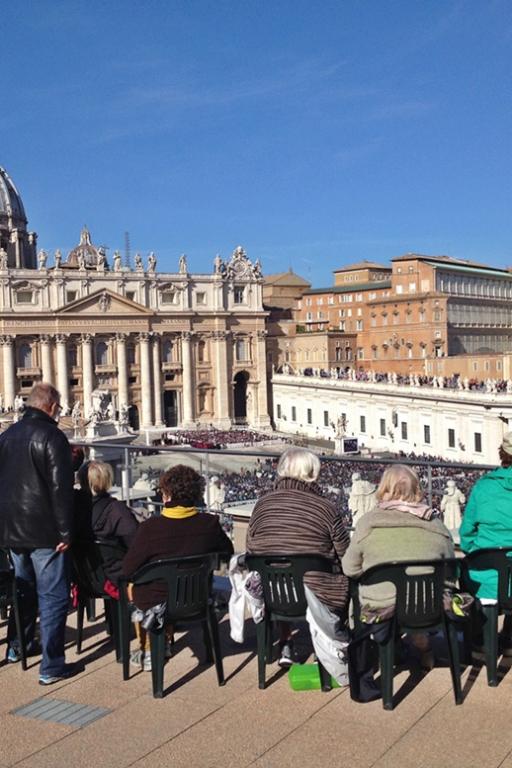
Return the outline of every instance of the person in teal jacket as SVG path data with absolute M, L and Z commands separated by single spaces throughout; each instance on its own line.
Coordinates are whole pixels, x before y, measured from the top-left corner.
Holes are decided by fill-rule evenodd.
M 466 554 L 483 548 L 498 547 L 512 547 L 512 432 L 507 432 L 504 437 L 499 452 L 501 467 L 488 473 L 477 481 L 472 490 L 465 509 L 460 530 L 460 547 Z M 493 570 L 475 571 L 470 570 L 469 574 L 478 598 L 496 599 L 498 586 L 497 572 Z M 502 635 L 512 650 L 512 617 L 506 616 Z

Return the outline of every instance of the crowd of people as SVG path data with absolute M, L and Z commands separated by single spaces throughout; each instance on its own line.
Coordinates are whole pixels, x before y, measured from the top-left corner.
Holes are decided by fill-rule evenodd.
M 60 393 L 48 383 L 34 385 L 22 418 L 0 435 L 0 547 L 8 550 L 21 596 L 23 624 L 17 626 L 12 612 L 8 621 L 6 659 L 10 664 L 20 661 L 22 650 L 41 656 L 39 684 L 47 686 L 77 674 L 83 667 L 65 662 L 64 643 L 70 593 L 70 560 L 76 564 L 84 552 L 97 547 L 97 540 L 117 546 L 103 563 L 103 582 L 99 588 L 112 599 L 119 600 L 125 579 L 138 641 L 130 662 L 148 672 L 152 665 L 147 629 L 155 619 L 164 627 L 167 640 L 166 655 L 171 656 L 174 628 L 167 619 L 166 590 L 160 581 L 131 585 L 135 572 L 144 564 L 164 558 L 217 553 L 229 558 L 234 548 L 216 515 L 201 514 L 205 496 L 205 480 L 191 467 L 179 464 L 160 474 L 158 488 L 164 505 L 159 514 L 139 522 L 129 507 L 111 495 L 113 475 L 110 465 L 96 460 L 86 462 L 82 449 L 72 448 L 58 424 Z M 389 561 L 451 558 L 454 552 L 451 534 L 438 515 L 446 505 L 434 506 L 440 482 L 462 485 L 458 499 L 468 500 L 460 528 L 460 546 L 465 553 L 491 546 L 512 547 L 512 432 L 505 435 L 499 451 L 501 467 L 482 476 L 439 465 L 433 468 L 434 503 L 425 497 L 427 468 L 397 463 L 388 464 L 347 461 L 323 461 L 308 448 L 288 447 L 277 460 L 259 458 L 254 469 L 216 476 L 215 487 L 224 499 L 257 498 L 247 533 L 246 552 L 258 555 L 267 552 L 288 554 L 315 553 L 333 561 L 333 574 L 307 574 L 304 582 L 313 620 L 321 623 L 329 641 L 348 645 L 348 578 L 358 579 L 368 568 Z M 360 590 L 361 621 L 372 629 L 353 636 L 347 649 L 372 639 L 375 633 L 391 632 L 397 594 L 386 585 Z M 364 474 L 375 487 L 374 503 L 366 506 L 350 535 L 350 492 Z M 356 698 L 367 701 L 380 695 L 374 681 L 370 656 L 359 653 L 355 667 L 358 677 Z M 490 573 L 469 570 L 473 593 L 488 600 L 497 597 L 497 578 Z M 293 631 L 288 624 L 280 626 L 280 664 L 286 667 L 294 662 Z M 430 668 L 435 662 L 428 635 L 418 635 L 413 642 L 423 668 Z M 512 621 L 506 620 L 501 635 L 501 652 L 512 655 Z M 39 615 L 39 636 L 35 631 Z
M 160 444 L 165 445 L 188 446 L 206 449 L 221 449 L 230 446 L 238 446 L 249 447 L 259 443 L 283 440 L 272 433 L 267 433 L 241 427 L 228 430 L 219 430 L 212 426 L 207 428 L 200 428 L 188 430 L 175 430 L 165 433 L 160 440 Z
M 349 507 L 349 498 L 352 476 L 356 473 L 366 480 L 377 485 L 386 465 L 379 461 L 360 461 L 352 458 L 348 460 L 322 460 L 318 483 L 324 496 L 334 504 L 349 526 L 352 522 L 352 517 Z M 224 501 L 226 507 L 242 502 L 255 500 L 273 488 L 277 477 L 277 461 L 268 458 L 258 460 L 255 468 L 242 468 L 239 472 L 229 471 L 217 473 L 217 477 L 225 492 Z M 448 481 L 455 481 L 461 492 L 467 497 L 471 488 L 483 472 L 469 468 L 447 466 L 440 457 L 422 456 L 413 453 L 407 454 L 402 452 L 398 459 L 412 461 L 428 461 L 430 465 L 430 474 L 432 482 L 432 492 L 431 503 L 436 515 L 440 515 L 444 491 Z M 418 463 L 415 467 L 423 487 L 429 489 L 429 466 Z
M 297 371 L 300 375 L 357 382 L 363 382 L 401 386 L 425 387 L 490 393 L 495 394 L 503 393 L 512 394 L 512 379 L 494 379 L 489 377 L 485 379 L 470 378 L 457 373 L 450 376 L 440 376 L 413 374 L 401 374 L 394 372 L 379 372 L 372 370 L 358 369 L 348 366 L 327 369 L 321 368 L 305 368 Z M 294 374 L 293 368 L 285 364 L 276 369 L 277 373 Z

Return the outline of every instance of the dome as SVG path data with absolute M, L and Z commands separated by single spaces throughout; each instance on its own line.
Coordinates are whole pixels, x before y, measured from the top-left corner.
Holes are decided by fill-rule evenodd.
M 36 268 L 36 253 L 37 235 L 32 232 L 27 232 L 27 219 L 21 197 L 12 180 L 3 167 L 0 167 L 0 249 L 7 253 L 8 268 Z
M 68 256 L 66 266 L 76 268 L 82 265 L 87 268 L 96 268 L 100 259 L 105 265 L 105 254 L 104 249 L 94 246 L 91 242 L 91 238 L 90 233 L 86 226 L 81 231 L 79 244 L 75 248 L 71 250 Z
M 21 221 L 26 224 L 26 216 L 21 197 L 13 182 L 7 173 L 4 168 L 0 167 L 0 215 L 1 219 L 8 218 L 15 224 Z

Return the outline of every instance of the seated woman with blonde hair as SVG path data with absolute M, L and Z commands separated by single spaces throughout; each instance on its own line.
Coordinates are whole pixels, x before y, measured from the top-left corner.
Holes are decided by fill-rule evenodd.
M 90 494 L 90 506 L 85 513 L 83 504 L 81 513 L 82 519 L 77 522 L 79 530 L 77 537 L 78 547 L 94 538 L 107 542 L 121 545 L 127 551 L 137 531 L 138 523 L 132 511 L 124 502 L 113 497 L 109 492 L 113 484 L 113 469 L 108 463 L 99 461 L 91 461 L 82 465 L 78 473 L 78 479 L 82 490 Z M 102 588 L 112 597 L 118 600 L 118 591 L 117 582 L 121 574 L 122 560 L 114 556 L 105 553 L 103 565 L 107 579 Z
M 393 561 L 426 560 L 454 557 L 453 543 L 449 531 L 440 520 L 433 518 L 433 511 L 423 500 L 423 493 L 417 473 L 409 466 L 397 464 L 385 469 L 377 491 L 378 504 L 376 509 L 362 516 L 357 523 L 349 546 L 342 560 L 344 573 L 356 579 L 373 566 Z M 362 615 L 366 615 L 368 623 L 377 622 L 390 614 L 396 600 L 395 587 L 387 581 L 379 584 L 361 587 L 359 592 Z M 434 665 L 427 635 L 413 635 L 411 640 L 421 653 L 421 666 L 427 669 Z

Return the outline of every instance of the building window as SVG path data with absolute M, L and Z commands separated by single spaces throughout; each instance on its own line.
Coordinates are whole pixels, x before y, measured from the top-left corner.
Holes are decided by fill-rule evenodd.
M 99 342 L 96 347 L 96 365 L 108 365 L 108 348 L 106 342 Z
M 364 359 L 364 348 L 358 348 L 357 351 L 357 358 L 360 360 Z
M 297 407 L 293 406 L 291 408 L 291 419 L 294 423 L 296 420 L 296 408 Z
M 363 415 L 361 415 L 360 418 L 360 431 L 361 433 L 365 433 L 366 431 L 366 417 Z
M 475 431 L 474 436 L 474 451 L 477 453 L 482 453 L 482 434 Z
M 32 368 L 32 350 L 30 344 L 21 344 L 19 351 L 19 364 L 21 368 Z
M 449 427 L 448 432 L 448 445 L 451 449 L 455 447 L 455 430 Z
M 199 412 L 201 413 L 205 412 L 207 410 L 206 406 L 207 398 L 207 391 L 203 388 L 199 389 L 198 398 Z
M 308 408 L 307 411 L 307 422 L 308 424 L 312 424 L 312 409 Z
M 244 302 L 244 287 L 239 286 L 235 286 L 234 291 L 234 303 L 237 304 L 243 304 Z
M 381 418 L 380 421 L 380 435 L 382 436 L 386 436 L 386 420 L 383 418 Z
M 403 421 L 401 423 L 401 436 L 402 440 L 407 440 L 408 438 L 408 427 L 407 422 Z
M 248 345 L 246 339 L 237 339 L 235 343 L 235 354 L 237 362 L 243 362 L 248 360 Z
M 162 359 L 164 363 L 171 363 L 173 360 L 173 343 L 168 339 L 164 341 L 162 349 Z
M 424 425 L 424 443 L 426 444 L 430 444 L 431 442 L 431 432 L 430 425 Z
M 162 304 L 176 304 L 176 298 L 177 294 L 173 291 L 167 291 L 162 293 L 161 300 Z M 131 297 L 127 292 L 127 297 L 134 301 L 134 293 Z
M 363 329 L 363 320 L 356 320 L 356 331 L 362 331 Z
M 16 304 L 28 304 L 32 303 L 33 299 L 33 292 L 25 290 L 16 292 Z
M 205 355 L 206 349 L 206 345 L 205 341 L 202 340 L 198 342 L 197 350 L 198 356 L 198 362 L 200 363 L 204 362 L 206 358 Z M 244 359 L 242 358 L 236 358 L 239 359 Z
M 135 345 L 131 344 L 127 345 L 126 350 L 127 364 L 131 365 L 135 364 L 136 360 L 136 356 Z
M 415 282 L 411 282 L 410 284 L 409 282 L 409 292 L 411 293 L 415 293 L 416 291 L 416 284 Z
M 75 367 L 78 365 L 77 358 L 77 349 L 75 345 L 68 347 L 67 353 L 68 365 L 70 368 Z
M 77 291 L 75 290 L 70 290 L 66 291 L 66 301 L 69 303 L 75 301 L 77 297 Z
M 206 303 L 206 293 L 204 292 L 198 292 L 196 295 L 196 303 L 199 305 L 205 305 Z
M 126 298 L 131 301 L 135 301 L 135 292 L 133 291 L 127 291 L 126 294 Z M 162 297 L 162 303 L 175 303 L 173 301 L 167 302 L 164 296 L 168 296 L 171 294 L 163 294 Z
M 323 414 L 324 426 L 327 427 L 329 426 L 329 412 L 325 410 L 324 410 Z
M 277 418 L 280 419 L 281 419 L 282 413 L 281 403 L 276 405 L 276 410 Z
M 439 322 L 441 319 L 441 312 L 436 310 L 433 314 L 433 319 L 435 322 Z

